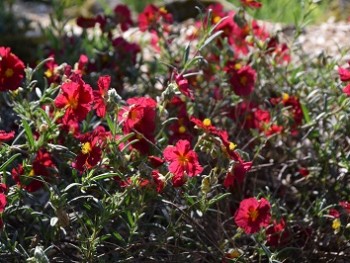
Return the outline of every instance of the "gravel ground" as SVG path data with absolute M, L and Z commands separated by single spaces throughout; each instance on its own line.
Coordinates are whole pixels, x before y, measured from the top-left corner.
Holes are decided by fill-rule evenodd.
M 350 22 L 335 22 L 333 18 L 329 18 L 329 20 L 319 25 L 314 25 L 306 27 L 301 35 L 296 39 L 296 43 L 300 45 L 306 54 L 314 55 L 316 56 L 323 52 L 325 55 L 346 61 L 350 60 L 350 56 L 341 57 L 341 53 L 340 50 L 350 49 Z M 28 2 L 17 0 L 14 5 L 14 10 L 17 15 L 28 18 L 32 23 L 33 31 L 27 33 L 29 35 L 36 36 L 40 35 L 39 24 L 44 27 L 50 25 L 49 13 L 52 12 L 52 8 L 48 4 L 40 3 Z M 291 37 L 293 34 L 289 29 L 289 27 L 273 24 L 267 24 L 267 27 L 270 31 L 281 30 L 289 43 L 291 43 Z M 80 28 L 76 27 L 74 22 L 67 24 L 68 28 L 78 33 L 80 32 Z M 117 4 L 121 2 L 121 0 L 107 0 L 112 9 Z M 95 12 L 99 7 L 94 7 Z

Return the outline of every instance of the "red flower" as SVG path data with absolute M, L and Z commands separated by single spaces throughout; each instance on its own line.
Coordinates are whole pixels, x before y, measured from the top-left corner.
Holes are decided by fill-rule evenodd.
M 116 56 L 117 61 L 118 59 L 118 65 L 126 63 L 126 64 L 130 64 L 134 65 L 136 62 L 137 54 L 141 52 L 141 50 L 140 46 L 136 43 L 131 43 L 126 40 L 122 37 L 116 37 L 112 42 L 112 44 L 115 50 Z
M 165 184 L 165 178 L 161 173 L 160 174 L 158 170 L 153 170 L 152 173 L 152 177 L 156 185 L 156 190 L 159 194 L 160 193 L 163 191 Z
M 164 160 L 162 158 L 155 156 L 148 156 L 148 159 L 151 164 L 152 167 L 156 168 L 160 166 L 164 163 Z
M 0 183 L 0 212 L 1 214 L 4 210 L 7 203 L 7 200 L 5 192 L 7 191 L 7 187 L 4 183 Z M 0 230 L 2 227 L 0 223 L 0 225 Z
M 8 133 L 3 130 L 0 130 L 0 142 L 8 141 L 13 139 L 15 135 L 15 132 L 14 131 L 8 132 Z
M 345 210 L 349 215 L 350 213 L 350 203 L 347 201 L 340 201 L 339 204 L 344 210 L 345 208 Z
M 148 141 L 154 142 L 154 138 L 156 110 L 157 103 L 151 98 L 141 97 L 139 98 L 131 98 L 126 101 L 128 105 L 122 108 L 119 112 L 118 120 L 122 122 L 123 128 L 123 132 L 126 134 L 133 132 L 137 134 L 130 139 L 131 140 L 139 139 L 139 141 L 131 145 L 142 153 L 146 155 L 149 151 L 150 145 Z M 146 139 L 142 138 L 145 137 Z
M 173 181 L 178 185 L 185 182 L 185 175 L 192 177 L 200 174 L 204 170 L 199 163 L 197 154 L 192 150 L 190 148 L 190 142 L 186 140 L 179 140 L 175 146 L 167 146 L 164 150 L 163 154 L 166 161 L 170 163 L 169 166 L 169 171 L 174 174 Z
M 338 69 L 338 73 L 341 80 L 341 81 L 346 82 L 346 81 L 350 81 L 350 71 L 344 68 L 340 67 Z
M 128 6 L 122 4 L 118 4 L 114 9 L 115 19 L 118 24 L 120 24 L 121 29 L 123 32 L 127 30 L 132 26 L 133 26 L 133 22 L 131 19 L 131 13 L 129 8 L 128 7 Z
M 50 154 L 46 150 L 42 149 L 43 150 L 39 150 L 34 161 L 33 162 L 30 170 L 26 170 L 21 163 L 17 168 L 13 168 L 11 173 L 14 180 L 20 188 L 21 187 L 29 192 L 34 192 L 42 188 L 43 184 L 43 180 L 49 180 L 53 174 L 52 170 L 57 168 L 53 162 Z M 43 178 L 38 178 L 37 176 L 41 176 Z
M 7 203 L 6 195 L 4 193 L 0 193 L 0 212 L 1 214 L 4 210 Z
M 258 232 L 262 227 L 268 227 L 271 217 L 271 208 L 270 204 L 266 199 L 262 198 L 259 200 L 253 197 L 254 198 L 250 198 L 242 200 L 237 211 L 236 212 L 234 218 L 236 224 L 246 232 L 244 233 L 250 234 Z
M 96 111 L 97 116 L 101 117 L 102 118 L 105 116 L 106 112 L 106 102 L 105 104 L 107 92 L 109 88 L 111 80 L 111 77 L 106 75 L 107 76 L 100 76 L 98 80 L 98 91 L 93 91 L 94 99 L 94 107 L 93 107 Z
M 205 118 L 202 122 L 201 120 L 196 118 L 192 116 L 191 118 L 190 116 L 190 121 L 194 123 L 197 127 L 203 130 L 208 133 L 215 133 L 219 130 L 214 126 L 213 126 L 210 119 L 209 118 Z
M 254 0 L 240 0 L 243 5 L 247 7 L 254 8 L 260 8 L 262 7 L 262 3 L 258 1 Z
M 189 86 L 188 80 L 183 77 L 183 75 L 176 74 L 175 76 L 175 80 L 177 85 L 180 92 L 191 99 L 191 100 L 195 100 L 194 99 L 193 93 Z
M 244 162 L 240 160 L 236 163 L 234 165 L 231 171 L 227 173 L 226 177 L 224 181 L 224 185 L 227 189 L 235 187 L 237 182 L 241 186 L 245 178 L 246 173 L 250 170 L 252 166 L 252 162 Z
M 309 174 L 309 170 L 307 168 L 303 167 L 299 168 L 299 174 L 303 176 L 303 177 L 307 177 Z
M 163 19 L 163 21 L 168 23 L 172 23 L 173 19 L 171 14 L 167 12 L 168 11 L 163 8 L 159 8 L 152 4 L 146 6 L 142 13 L 140 13 L 138 17 L 139 29 L 144 32 L 148 29 L 152 30 L 158 26 L 161 19 Z
M 333 208 L 330 208 L 329 211 L 329 216 L 330 216 L 334 218 L 339 218 L 340 216 L 340 215 L 339 211 Z
M 79 136 L 81 141 L 81 152 L 77 155 L 76 160 L 72 165 L 76 169 L 82 172 L 86 169 L 90 169 L 97 165 L 101 161 L 102 151 L 101 147 L 104 143 L 105 137 L 106 139 L 106 134 L 105 130 L 102 126 L 98 126 L 93 132 L 85 134 Z
M 348 96 L 350 96 L 350 84 L 348 84 L 348 85 L 344 87 L 342 91 L 344 92 L 342 93 L 344 93 Z
M 221 19 L 222 18 L 226 16 L 226 11 L 225 13 L 223 5 L 219 3 L 214 3 L 216 4 L 212 4 L 207 7 L 207 11 L 210 10 L 211 10 L 211 21 L 213 24 L 217 24 Z
M 52 55 L 49 57 L 53 59 L 48 61 L 45 64 L 45 66 L 47 69 L 44 74 L 47 78 L 49 83 L 58 83 L 60 79 L 60 77 L 57 71 L 58 66 L 56 62 L 55 63 L 55 59 L 54 55 Z
M 256 71 L 252 68 L 247 65 L 242 67 L 238 66 L 236 70 L 232 70 L 229 72 L 230 78 L 229 80 L 232 87 L 235 93 L 240 96 L 247 96 L 251 94 L 253 92 L 255 84 L 256 78 Z
M 302 123 L 303 118 L 303 114 L 300 102 L 298 97 L 294 96 L 291 96 L 285 93 L 283 93 L 282 98 L 282 102 L 284 106 L 289 108 L 288 110 L 291 116 L 292 117 L 288 120 L 291 121 L 291 134 L 293 135 L 297 135 L 298 133 L 297 127 L 301 125 Z
M 274 247 L 282 245 L 286 243 L 287 243 L 289 237 L 289 233 L 285 230 L 286 224 L 283 218 L 279 221 L 280 222 L 274 221 L 272 226 L 268 227 L 266 231 L 267 240 L 267 244 L 270 246 L 274 246 Z
M 77 77 L 77 81 L 66 82 L 61 86 L 62 93 L 57 96 L 55 100 L 55 106 L 58 108 L 65 108 L 65 113 L 63 117 L 63 123 L 66 124 L 69 120 L 74 119 L 78 121 L 84 120 L 88 113 L 91 109 L 91 103 L 93 99 L 93 94 L 91 86 L 85 83 L 81 78 Z
M 96 17 L 92 17 L 92 18 L 80 16 L 76 19 L 76 22 L 79 27 L 87 29 L 88 28 L 93 28 L 96 24 L 98 22 Z
M 15 90 L 17 89 L 21 82 L 24 76 L 24 68 L 25 68 L 24 64 L 17 56 L 12 53 L 11 54 L 11 49 L 7 47 L 0 47 L 0 91 Z

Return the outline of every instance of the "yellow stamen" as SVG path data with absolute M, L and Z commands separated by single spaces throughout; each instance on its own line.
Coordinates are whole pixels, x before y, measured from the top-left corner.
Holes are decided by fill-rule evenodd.
M 8 78 L 12 77 L 14 73 L 13 69 L 9 68 L 5 71 L 5 76 Z
M 219 16 L 215 16 L 213 19 L 213 23 L 215 24 L 219 22 L 221 19 L 221 17 Z
M 243 85 L 246 85 L 248 80 L 246 76 L 242 76 L 240 79 L 240 83 Z
M 166 14 L 169 12 L 164 8 L 166 7 L 160 7 L 159 9 L 160 13 Z
M 83 154 L 87 154 L 91 152 L 92 151 L 92 147 L 90 143 L 91 142 L 86 142 L 82 144 L 81 150 Z
M 68 104 L 72 109 L 76 109 L 78 105 L 78 101 L 74 98 L 70 97 L 72 98 L 68 98 Z
M 289 100 L 289 94 L 285 93 L 283 93 L 282 96 L 282 100 L 285 102 Z
M 186 156 L 180 155 L 178 158 L 178 160 L 182 166 L 186 165 L 188 162 L 188 158 Z
M 230 142 L 229 145 L 229 149 L 232 151 L 238 146 L 232 142 Z
M 29 176 L 31 177 L 35 175 L 34 169 L 31 169 L 31 170 L 28 175 Z
M 186 127 L 182 125 L 178 128 L 178 132 L 181 133 L 185 133 L 186 131 Z
M 44 74 L 47 78 L 51 78 L 53 75 L 53 74 L 52 70 L 48 69 L 49 70 L 46 70 Z
M 211 120 L 209 118 L 205 118 L 203 121 L 203 125 L 206 126 L 211 126 Z
M 252 222 L 255 222 L 259 215 L 259 213 L 257 209 L 251 208 L 248 213 L 249 214 L 249 218 L 250 218 Z
M 341 226 L 341 222 L 339 218 L 335 218 L 337 219 L 334 219 L 332 224 L 332 228 L 337 232 L 339 231 Z
M 236 63 L 234 66 L 234 69 L 238 70 L 242 68 L 242 65 L 240 63 Z

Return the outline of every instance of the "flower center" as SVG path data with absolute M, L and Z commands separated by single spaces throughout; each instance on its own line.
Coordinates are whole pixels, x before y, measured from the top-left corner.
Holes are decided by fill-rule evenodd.
M 183 166 L 185 166 L 188 162 L 189 161 L 187 157 L 183 155 L 179 155 L 178 159 L 179 163 Z
M 229 149 L 232 151 L 238 146 L 232 142 L 230 142 L 229 145 Z
M 289 94 L 285 93 L 283 93 L 282 96 L 282 100 L 285 102 L 289 100 Z
M 182 125 L 178 128 L 178 132 L 181 133 L 181 134 L 186 132 L 186 127 Z
M 28 175 L 29 176 L 31 177 L 35 175 L 34 169 L 31 169 L 31 170 Z
M 214 25 L 215 24 L 219 22 L 221 18 L 220 16 L 215 16 L 213 20 Z
M 72 97 L 68 99 L 68 104 L 72 109 L 76 109 L 78 105 L 78 103 L 77 99 L 76 99 L 73 97 Z
M 257 219 L 259 215 L 259 213 L 257 209 L 253 208 L 249 208 L 249 212 L 248 213 L 249 217 L 253 223 L 254 222 L 257 220 Z
M 237 70 L 241 69 L 242 67 L 243 66 L 239 63 L 237 63 L 234 65 L 234 69 Z
M 243 85 L 246 85 L 248 80 L 246 76 L 242 76 L 240 79 L 240 83 Z
M 13 69 L 9 68 L 5 71 L 5 76 L 8 78 L 12 77 L 14 73 Z
M 205 118 L 203 121 L 203 125 L 208 127 L 209 126 L 211 125 L 211 120 L 209 118 Z
M 86 142 L 82 144 L 81 150 L 83 154 L 87 154 L 91 152 L 92 151 L 92 147 L 90 143 L 91 142 Z
M 137 120 L 138 116 L 137 111 L 133 110 L 131 110 L 130 115 L 130 119 L 134 121 Z
M 47 78 L 51 78 L 53 75 L 53 74 L 52 70 L 48 69 L 49 70 L 46 70 L 44 74 Z

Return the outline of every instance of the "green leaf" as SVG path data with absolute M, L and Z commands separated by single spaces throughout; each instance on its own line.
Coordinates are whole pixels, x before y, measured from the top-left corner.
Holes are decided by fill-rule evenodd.
M 307 107 L 302 103 L 301 102 L 301 106 L 304 118 L 306 122 L 306 123 L 310 123 L 311 121 L 310 115 Z
M 218 195 L 213 198 L 209 201 L 209 206 L 221 200 L 230 195 L 232 194 L 230 193 L 223 193 L 225 194 Z
M 21 153 L 16 153 L 18 154 L 15 154 L 12 156 L 4 163 L 0 166 L 0 170 L 2 170 L 6 169 L 7 166 L 12 163 L 14 159 L 16 159 L 19 155 L 20 157 Z
M 35 147 L 34 139 L 32 131 L 29 124 L 28 123 L 25 119 L 22 119 L 22 122 L 25 132 L 27 138 L 29 143 L 29 147 L 30 149 L 34 149 Z
M 222 34 L 224 32 L 221 30 L 219 31 L 218 31 L 212 35 L 207 39 L 206 39 L 204 43 L 199 49 L 199 51 L 200 51 L 209 44 L 216 38 Z
M 103 180 L 104 179 L 113 177 L 118 176 L 120 176 L 120 173 L 103 173 L 105 174 L 98 175 L 90 179 L 93 181 Z

